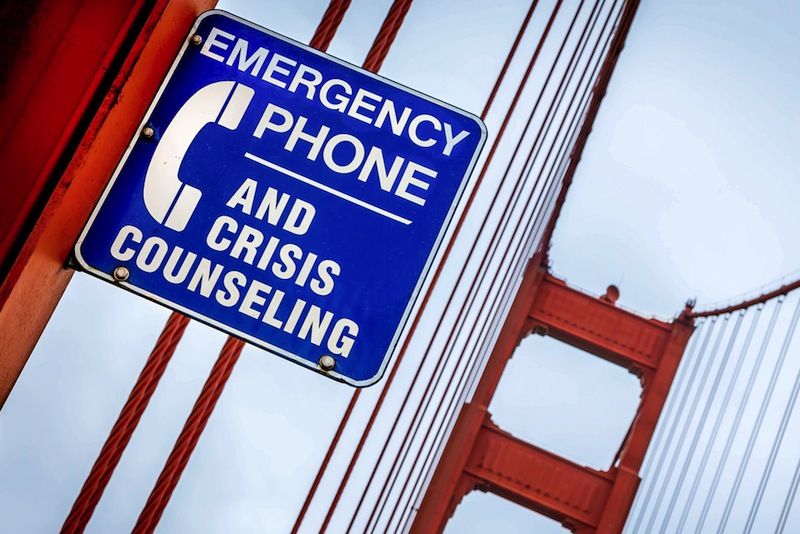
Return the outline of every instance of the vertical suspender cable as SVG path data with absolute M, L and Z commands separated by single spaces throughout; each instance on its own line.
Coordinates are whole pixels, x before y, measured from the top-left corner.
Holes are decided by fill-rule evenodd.
M 166 507 L 188 461 L 207 423 L 244 346 L 244 342 L 230 336 L 226 341 L 174 446 L 132 532 L 136 534 L 153 533 Z
M 688 407 L 688 411 L 682 428 L 674 447 L 672 460 L 669 469 L 660 485 L 659 492 L 655 502 L 662 503 L 667 489 L 674 473 L 673 469 L 683 449 L 683 445 L 695 416 L 697 406 L 705 388 L 710 372 L 729 323 L 729 315 L 724 315 L 722 323 L 722 327 L 716 334 L 715 340 L 710 354 L 704 356 L 703 371 L 694 392 L 694 396 Z M 656 508 L 650 517 L 645 531 L 650 533 L 654 532 L 654 525 L 660 509 Z M 679 492 L 679 488 L 675 487 L 675 493 Z M 679 410 L 679 415 L 684 410 Z
M 615 54 L 618 53 L 627 30 L 628 24 L 632 18 L 632 13 L 635 12 L 636 2 L 627 3 L 623 11 L 622 22 L 614 36 L 614 40 L 610 48 L 614 53 L 610 52 L 605 61 L 591 98 L 586 112 L 583 116 L 585 119 L 582 124 L 578 138 L 585 138 L 587 134 L 587 130 L 591 128 L 591 117 L 593 117 L 603 93 L 610 73 L 615 60 Z M 578 143 L 572 146 L 571 157 L 575 156 Z M 473 366 L 474 371 L 479 366 Z M 552 190 L 556 191 L 557 187 Z
M 767 387 L 765 396 L 760 405 L 755 424 L 749 436 L 744 455 L 738 467 L 733 487 L 726 503 L 722 518 L 717 529 L 717 534 L 722 534 L 729 519 L 733 504 L 738 494 L 745 471 L 748 465 L 769 404 L 771 400 L 778 379 L 781 373 L 791 340 L 794 329 L 800 316 L 800 298 L 797 305 L 791 321 L 790 334 L 785 337 Z
M 717 367 L 713 382 L 701 414 L 678 476 L 674 491 L 671 496 L 660 530 L 661 534 L 665 533 L 679 497 L 689 468 L 694 458 L 698 443 L 706 424 L 711 408 L 714 403 L 726 366 L 727 362 L 737 338 L 745 312 L 741 311 L 737 316 L 733 330 L 729 337 L 727 345 Z M 724 332 L 719 337 L 720 341 Z M 688 506 L 691 501 L 686 501 Z M 678 466 L 674 464 L 673 469 Z M 709 365 L 714 365 L 711 361 Z M 678 459 L 676 454 L 676 464 Z
M 694 534 L 701 534 L 720 480 L 724 468 L 730 453 L 737 430 L 740 426 L 743 415 L 761 367 L 773 331 L 781 310 L 784 298 L 780 297 L 777 301 L 771 316 L 760 347 L 748 379 L 744 394 L 740 401 L 729 433 L 726 440 L 721 457 L 717 464 L 714 476 L 701 510 L 701 514 Z
M 439 362 L 430 379 L 426 391 L 423 395 L 425 399 L 423 403 L 418 406 L 411 423 L 409 430 L 413 428 L 413 432 L 407 433 L 401 445 L 394 463 L 387 479 L 385 480 L 378 499 L 379 509 L 374 510 L 367 523 L 368 529 L 376 513 L 380 516 L 389 499 L 389 495 L 392 491 L 400 472 L 400 468 L 405 462 L 408 457 L 412 444 L 421 426 L 424 415 L 426 413 L 432 399 L 432 394 L 428 396 L 428 391 L 435 391 L 444 374 L 444 369 L 446 366 L 446 362 L 450 360 L 454 352 L 455 343 L 453 339 L 456 331 L 452 330 L 445 344 L 446 348 L 443 357 L 439 358 Z M 481 273 L 477 281 L 472 284 L 467 299 L 455 323 L 458 324 L 461 320 L 464 311 L 477 301 L 473 300 L 477 293 L 477 287 L 480 286 L 487 273 L 485 267 L 491 260 L 497 252 L 497 232 L 490 241 L 492 251 L 482 260 L 481 264 L 478 268 L 478 272 Z M 439 401 L 439 404 L 434 413 L 431 425 L 432 427 L 440 412 L 449 388 L 450 383 L 455 384 L 455 374 L 459 366 L 456 366 L 453 371 L 453 376 L 446 382 L 448 385 Z M 573 66 L 577 67 L 577 63 L 574 62 L 576 56 L 574 54 L 567 71 L 570 81 L 577 70 L 572 68 Z M 559 90 L 560 95 L 557 99 L 559 103 L 567 93 L 566 88 L 562 81 L 563 92 Z M 388 520 L 390 526 L 399 506 L 395 506 Z M 510 220 L 510 212 L 508 218 L 502 217 L 504 221 L 501 226 L 504 230 L 508 225 Z M 592 28 L 594 24 L 600 17 L 593 17 L 589 20 L 595 22 L 587 23 L 587 29 Z M 532 165 L 524 175 L 524 181 L 527 181 L 533 169 Z M 416 468 L 417 463 L 419 460 L 419 455 L 413 458 L 412 473 Z M 556 136 L 557 138 L 567 121 L 566 114 Z M 588 40 L 581 39 L 582 44 L 576 50 L 583 50 Z M 428 428 L 428 431 L 423 438 L 422 445 L 427 441 L 431 428 Z M 511 212 L 520 198 L 519 194 L 512 203 Z M 588 72 L 590 64 L 588 62 L 582 76 L 584 78 Z M 555 122 L 555 113 L 553 113 L 548 128 Z M 530 203 L 530 198 L 523 209 L 527 210 Z M 540 180 L 541 174 L 537 177 L 536 184 Z M 377 520 L 372 528 L 377 528 Z M 588 33 L 584 32 L 584 37 L 588 37 Z M 576 95 L 579 91 L 579 86 L 576 90 Z M 570 104 L 574 103 L 574 96 Z M 373 477 L 376 471 L 373 470 Z M 552 152 L 548 154 L 548 159 Z M 381 502 L 385 496 L 385 501 Z M 395 505 L 400 505 L 398 501 Z M 367 489 L 363 490 L 366 494 Z
M 410 327 L 396 361 L 389 374 L 379 397 L 372 410 L 369 418 L 346 470 L 340 482 L 323 526 L 327 526 L 355 465 L 358 459 L 387 393 L 399 368 L 400 363 L 405 353 L 422 316 L 422 312 L 430 297 L 444 266 L 444 260 L 449 254 L 462 225 L 465 220 L 469 208 L 489 167 L 493 157 L 521 95 L 525 82 L 530 74 L 538 54 L 534 54 L 523 76 L 523 80 L 513 98 L 490 149 L 466 205 L 443 254 L 442 259 L 433 276 L 428 290 L 423 298 L 419 311 Z M 424 363 L 425 355 L 412 382 L 416 379 Z M 481 228 L 487 223 L 488 215 L 484 219 Z M 447 308 L 452 298 L 452 294 L 448 301 Z M 562 1 L 558 0 L 557 5 Z
M 664 411 L 660 416 L 646 456 L 641 471 L 641 479 L 646 482 L 650 481 L 649 472 L 653 465 L 654 451 L 658 451 L 662 448 L 666 435 L 665 429 L 678 414 L 675 414 L 676 398 L 680 397 L 686 384 L 685 376 L 690 363 L 697 355 L 699 344 L 698 339 L 700 339 L 707 323 L 705 319 L 699 319 L 696 324 L 696 329 L 692 334 L 687 349 L 682 358 L 675 377 L 673 381 L 674 387 L 670 392 L 666 400 Z M 642 506 L 642 498 L 637 498 L 631 510 L 630 517 L 633 517 L 635 511 L 638 516 Z
M 398 32 L 412 3 L 412 0 L 394 0 L 372 45 L 364 61 L 363 68 L 371 72 L 375 72 L 379 71 Z
M 411 324 L 406 340 L 391 371 L 386 380 L 379 401 L 380 404 L 392 382 L 398 367 L 403 358 L 409 342 L 424 311 L 444 265 L 467 214 L 485 173 L 481 173 L 478 177 L 455 228 L 452 236 L 445 249 L 440 263 L 433 275 L 432 281 L 422 300 L 416 317 Z M 321 464 L 292 529 L 293 534 L 297 532 L 307 511 L 341 437 L 343 431 L 349 420 L 361 390 L 356 390 L 352 396 L 324 458 Z M 498 90 L 505 78 L 509 66 L 516 53 L 521 40 L 528 26 L 538 0 L 533 0 L 526 15 L 484 106 L 480 118 L 485 119 L 494 101 Z M 510 115 L 509 112 L 498 136 L 501 136 Z M 366 428 L 364 432 L 370 431 Z
M 394 0 L 365 59 L 363 67 L 372 72 L 377 72 L 385 59 L 401 27 L 407 13 L 411 6 L 412 0 Z M 341 496 L 344 486 L 352 470 L 353 462 L 351 462 L 348 467 L 334 497 L 328 512 L 320 528 L 320 533 L 325 531 Z M 346 412 L 348 420 L 359 394 L 358 390 L 352 397 Z M 401 360 L 399 355 L 390 374 L 390 379 L 394 376 Z M 392 380 L 388 380 L 381 393 L 380 401 L 388 391 Z M 354 457 L 356 459 L 361 449 L 358 445 Z M 427 297 L 423 302 L 423 307 L 427 301 Z M 363 446 L 363 439 L 358 443 Z M 333 452 L 331 447 L 328 452 Z M 343 425 L 347 420 L 343 419 Z
M 726 408 L 729 404 L 740 374 L 760 318 L 763 305 L 758 305 L 754 314 L 744 341 L 739 351 L 736 363 L 722 400 L 719 404 L 720 408 L 716 416 L 698 466 L 695 472 L 691 488 L 677 528 L 677 532 L 683 532 L 691 508 L 694 503 L 700 482 L 705 472 L 712 449 L 717 440 L 720 428 L 726 413 Z M 742 313 L 746 313 L 743 309 Z
M 74 503 L 62 527 L 61 532 L 71 534 L 80 533 L 84 531 L 149 402 L 190 320 L 186 317 L 174 311 L 168 319 L 130 394 L 117 419 Z
M 363 500 L 376 474 L 378 465 L 382 462 L 390 441 L 398 427 L 399 422 L 411 396 L 412 390 L 407 391 L 397 415 L 391 427 L 374 468 L 362 493 L 361 502 Z M 419 416 L 422 405 L 427 403 L 430 399 L 429 394 L 434 386 L 434 379 L 449 359 L 449 355 L 446 357 L 441 357 L 437 358 L 436 365 L 423 393 L 421 403 L 418 407 L 412 420 L 411 427 L 415 424 Z M 439 319 L 426 348 L 423 352 L 423 359 L 418 368 L 414 378 L 414 383 L 419 376 L 422 370 L 422 365 L 427 358 L 431 351 L 432 346 L 443 325 L 445 314 L 442 314 Z M 532 62 L 534 63 L 539 54 L 540 48 L 548 33 L 559 6 L 557 4 L 542 35 L 532 58 Z M 471 246 L 468 254 L 468 258 L 464 263 L 454 286 L 457 287 L 463 278 L 466 271 L 466 265 L 472 257 L 477 248 L 477 239 Z M 459 324 L 466 308 L 467 304 L 465 302 L 453 324 Z M 513 207 L 509 204 L 505 208 L 500 218 L 507 221 L 506 216 Z M 512 196 L 515 198 L 514 203 L 519 199 L 517 194 L 520 189 L 520 181 L 515 186 Z M 446 309 L 449 309 L 456 293 L 455 289 L 451 294 L 446 305 Z M 388 484 L 388 477 L 384 484 L 378 500 L 379 505 Z M 486 274 L 483 270 L 487 257 L 485 255 L 477 271 Z M 401 451 L 403 450 L 408 441 L 409 435 L 407 431 L 401 446 Z M 508 167 L 501 180 L 504 183 L 512 164 L 510 161 Z M 445 345 L 449 345 L 453 335 L 457 331 L 453 328 Z M 490 241 L 493 245 L 497 238 L 499 228 L 494 233 Z M 522 143 L 522 138 L 520 138 L 512 160 L 513 160 Z M 368 526 L 378 509 L 377 506 L 373 511 L 368 522 Z M 359 509 L 357 509 L 351 520 L 350 526 L 351 528 Z M 486 228 L 485 224 L 480 226 L 479 235 Z M 474 287 L 470 287 L 470 296 L 472 296 Z M 394 465 L 390 471 L 390 478 L 394 471 Z M 489 213 L 483 221 L 488 221 Z M 531 117 L 534 113 L 532 110 Z
M 456 380 L 457 367 L 448 381 L 455 384 L 452 395 L 447 396 L 448 386 L 435 409 L 432 421 L 425 432 L 421 442 L 421 446 L 428 442 L 439 414 L 443 414 L 443 419 L 436 428 L 436 432 L 426 453 L 419 472 L 406 499 L 407 505 L 401 505 L 405 493 L 417 467 L 420 457 L 413 457 L 413 462 L 401 489 L 389 520 L 388 526 L 399 509 L 403 510 L 400 517 L 400 526 L 404 525 L 411 509 L 410 504 L 414 500 L 432 460 L 444 436 L 443 432 L 451 421 L 455 407 L 463 402 L 463 397 L 467 390 L 466 381 L 483 353 L 481 346 L 485 345 L 489 338 L 490 326 L 498 316 L 503 305 L 502 301 L 513 288 L 514 268 L 507 270 L 498 288 L 506 288 L 497 292 L 488 308 L 489 314 L 473 344 L 473 349 L 465 359 L 465 364 L 459 378 Z M 531 237 L 543 213 L 538 209 L 542 206 L 542 200 L 548 197 L 549 193 L 564 167 L 568 147 L 575 138 L 578 128 L 578 118 L 582 117 L 588 103 L 585 99 L 589 88 L 588 85 L 580 99 L 583 104 L 576 111 L 567 130 L 571 132 L 562 140 L 559 159 L 561 163 L 555 163 L 538 196 L 526 226 L 521 235 Z M 524 254 L 523 247 L 528 238 L 523 238 L 513 254 L 515 258 L 510 264 L 516 265 Z M 448 357 L 456 349 L 453 343 L 448 350 Z M 471 332 L 466 341 L 466 347 L 470 344 L 472 337 Z M 529 211 L 530 199 L 526 203 L 524 211 Z M 509 251 L 507 250 L 501 263 L 505 262 Z M 410 449 L 410 445 L 404 456 L 404 461 Z M 591 80 L 596 72 L 596 65 Z M 447 407 L 442 411 L 447 400 Z
M 647 486 L 651 486 L 653 482 L 649 474 L 653 466 L 655 453 L 663 448 L 666 437 L 666 428 L 671 426 L 673 419 L 681 416 L 675 412 L 676 399 L 682 396 L 686 383 L 686 376 L 687 370 L 696 357 L 700 357 L 699 352 L 700 344 L 698 340 L 702 337 L 708 323 L 704 317 L 697 321 L 695 330 L 692 334 L 687 349 L 682 357 L 680 364 L 673 382 L 674 386 L 667 397 L 664 410 L 658 422 L 641 470 L 641 479 Z M 644 511 L 644 498 L 640 495 L 633 504 L 626 527 L 632 524 L 631 518 L 640 516 Z
M 781 419 L 777 433 L 772 445 L 765 468 L 762 474 L 745 526 L 744 532 L 748 534 L 752 531 L 753 525 L 768 482 L 775 464 L 778 452 L 785 436 L 786 430 L 800 392 L 800 370 L 798 370 L 788 401 Z M 788 349 L 797 326 L 798 318 L 800 315 L 800 299 L 798 303 L 790 325 L 786 334 L 783 352 Z
M 665 434 L 664 447 L 660 450 L 652 473 L 650 482 L 642 498 L 642 503 L 639 514 L 634 522 L 632 532 L 636 533 L 645 531 L 640 530 L 641 524 L 647 515 L 652 494 L 656 487 L 656 483 L 659 479 L 671 445 L 674 443 L 674 438 L 687 401 L 690 396 L 698 370 L 705 354 L 708 343 L 716 327 L 717 318 L 713 316 L 707 328 L 696 359 L 691 362 L 691 366 L 685 387 L 680 397 L 673 400 L 677 403 L 676 416 L 670 424 Z M 652 514 L 656 514 L 658 510 L 654 510 Z
M 799 459 L 794 472 L 786 498 L 782 507 L 775 533 L 776 534 L 783 534 L 788 518 L 790 512 L 800 484 L 800 459 Z

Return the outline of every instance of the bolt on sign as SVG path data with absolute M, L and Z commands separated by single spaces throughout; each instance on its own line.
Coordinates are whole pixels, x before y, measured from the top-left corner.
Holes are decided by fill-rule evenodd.
M 419 293 L 486 137 L 485 127 L 477 117 L 219 10 L 200 15 L 74 248 L 77 264 L 88 272 L 300 364 L 357 387 L 374 384 L 384 372 Z

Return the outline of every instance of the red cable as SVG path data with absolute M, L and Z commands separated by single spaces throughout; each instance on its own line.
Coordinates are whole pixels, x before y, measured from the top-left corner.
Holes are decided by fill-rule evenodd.
M 430 401 L 429 392 L 435 390 L 444 374 L 439 374 L 439 370 L 444 368 L 451 357 L 453 353 L 453 339 L 458 330 L 452 328 L 445 343 L 445 347 L 450 347 L 446 354 L 439 358 L 423 393 L 422 398 L 427 400 L 419 404 L 416 409 L 409 428 L 414 427 L 419 419 L 422 411 L 427 411 L 428 401 Z M 548 124 L 545 130 L 540 130 L 531 148 L 531 153 L 526 160 L 523 169 L 527 168 L 535 149 L 539 144 L 538 142 L 543 132 L 545 136 L 555 120 L 555 110 L 560 103 L 566 93 L 566 88 L 565 83 L 568 85 L 575 71 L 571 68 L 578 65 L 575 62 L 579 48 L 583 47 L 577 47 L 570 58 L 569 65 L 562 79 L 556 92 L 556 95 L 562 95 L 554 99 L 551 103 L 546 116 L 545 122 Z M 412 433 L 407 432 L 399 449 L 398 454 L 394 461 L 390 470 L 389 477 L 385 480 L 380 492 L 378 499 L 378 504 L 382 500 L 387 491 L 387 486 L 390 493 L 394 485 L 394 480 L 389 487 L 389 480 L 394 474 L 399 462 L 403 463 L 410 449 L 405 446 L 410 443 L 409 438 L 413 440 L 419 427 Z M 497 238 L 504 230 L 508 226 L 510 219 L 510 213 L 514 211 L 520 197 L 517 193 L 520 189 L 525 180 L 520 180 L 515 186 L 512 196 L 516 197 L 514 201 L 506 206 L 501 216 L 500 220 L 505 222 L 495 230 L 489 242 L 492 243 L 497 243 Z M 481 275 L 471 283 L 468 294 L 468 299 L 475 295 L 476 288 L 481 284 L 486 274 L 484 267 L 491 262 L 497 250 L 495 246 L 493 252 L 484 256 L 477 270 Z M 593 25 L 589 23 L 596 19 L 594 15 L 598 5 L 596 4 L 578 43 L 586 44 L 587 33 Z M 390 432 L 390 438 L 399 423 L 399 419 L 410 395 L 410 391 L 406 397 L 397 416 Z M 441 328 L 443 322 L 441 318 L 425 352 L 427 354 L 430 350 L 436 336 Z M 460 324 L 461 320 L 468 308 L 467 301 L 462 306 L 456 319 L 454 324 Z M 384 501 L 379 510 L 377 508 L 373 511 L 368 520 L 367 525 L 369 526 L 374 518 L 376 513 L 380 515 L 387 501 Z M 508 173 L 516 155 L 517 151 L 521 146 L 524 135 L 519 139 L 514 155 L 510 161 L 506 171 Z M 536 189 L 541 178 L 544 173 L 544 167 L 535 180 L 534 187 L 532 191 Z M 554 146 L 552 144 L 544 161 L 550 160 Z M 380 463 L 388 445 L 388 437 L 387 442 L 384 447 L 377 463 Z M 564 117 L 556 135 L 558 136 L 567 118 Z M 377 464 L 370 478 L 370 484 L 377 471 Z M 544 91 L 548 84 L 546 82 L 540 94 L 544 94 Z M 580 9 L 576 11 L 573 23 L 577 18 Z M 566 36 L 562 45 L 562 51 L 567 39 Z M 531 113 L 531 118 L 535 112 L 536 105 Z M 403 460 L 400 460 L 400 454 L 403 454 Z M 552 21 L 556 13 L 551 16 Z M 454 376 L 457 368 L 454 368 Z M 405 454 L 401 453 L 405 448 Z M 529 198 L 526 208 L 530 202 Z M 458 277 L 460 282 L 462 277 Z M 539 151 L 535 152 L 538 156 Z M 532 165 L 529 170 L 533 169 Z M 555 68 L 556 61 L 553 68 Z
M 367 55 L 363 64 L 363 68 L 371 72 L 375 72 L 379 71 L 391 47 L 411 5 L 412 0 L 394 0 L 372 45 Z
M 244 342 L 230 336 L 226 341 L 174 446 L 132 532 L 136 534 L 152 533 L 157 525 L 170 498 L 207 423 L 244 346 Z
M 421 303 L 419 311 L 410 328 L 408 336 L 388 377 L 382 393 L 378 401 L 378 406 L 382 403 L 386 393 L 394 378 L 397 368 L 402 360 L 408 345 L 408 340 L 413 336 L 421 316 L 432 293 L 433 288 L 441 273 L 444 263 L 450 252 L 456 237 L 465 219 L 470 206 L 474 200 L 477 190 L 485 174 L 484 170 L 479 176 L 471 194 L 457 223 L 452 237 L 445 250 L 441 261 L 435 272 L 431 283 Z M 295 523 L 292 532 L 297 531 L 313 498 L 330 461 L 332 455 L 337 446 L 344 428 L 347 424 L 361 391 L 357 389 L 352 396 L 310 489 Z M 491 91 L 481 114 L 481 118 L 485 119 L 494 101 L 498 89 L 504 79 L 511 61 L 515 55 L 520 42 L 528 25 L 538 0 L 533 0 Z M 501 138 L 509 119 L 510 112 L 505 119 L 498 135 Z M 371 427 L 374 416 L 369 423 L 367 429 Z
M 208 379 L 195 404 L 151 494 L 141 513 L 133 532 L 151 532 L 155 529 L 205 426 L 243 348 L 244 342 L 235 338 L 229 337 Z M 310 45 L 323 51 L 327 49 L 340 24 L 350 4 L 350 0 L 331 0 L 311 41 Z
M 327 50 L 342 21 L 345 14 L 350 5 L 351 0 L 331 0 L 309 44 L 311 47 L 324 52 Z
M 450 253 L 468 212 L 491 162 L 499 143 L 503 136 L 510 119 L 522 93 L 522 86 L 520 86 L 514 96 L 473 188 L 453 232 L 451 239 L 449 240 L 426 293 L 421 302 L 419 310 L 412 322 L 396 361 L 389 374 L 379 397 L 376 403 L 338 488 L 322 526 L 322 532 L 326 528 L 330 521 L 364 445 L 397 372 L 411 340 L 443 269 L 446 259 Z M 523 81 L 528 79 L 541 47 L 537 48 L 523 76 Z
M 567 160 L 566 140 L 572 138 L 573 140 L 578 129 L 574 128 L 578 118 L 582 116 L 583 112 L 576 112 L 571 121 L 568 131 L 572 130 L 573 133 L 567 135 L 562 141 L 561 146 L 558 151 L 561 154 L 558 165 L 553 165 L 546 181 L 547 185 L 538 197 L 532 213 L 537 215 L 528 222 L 525 228 L 523 235 L 530 233 L 533 236 L 542 219 L 543 212 L 538 209 L 542 206 L 542 199 L 550 197 L 552 187 L 558 180 L 555 179 L 558 173 L 558 169 L 563 168 Z M 473 370 L 477 362 L 476 355 L 483 353 L 478 348 L 477 342 L 471 354 L 467 359 L 468 361 L 460 378 L 449 403 L 445 413 L 451 413 L 456 404 L 456 398 L 462 396 L 465 390 L 462 389 L 466 377 L 472 374 L 471 367 Z M 418 460 L 417 457 L 412 465 L 407 478 L 399 494 L 401 496 L 405 493 Z M 524 239 L 514 253 L 515 258 L 511 264 L 515 264 L 519 261 L 521 257 L 520 253 L 524 253 L 524 246 L 528 239 Z M 513 279 L 512 270 L 509 270 L 504 277 L 503 283 L 500 287 L 507 286 L 506 294 L 510 288 L 509 282 Z M 447 395 L 443 395 L 440 400 L 434 412 L 433 420 L 435 421 L 438 417 Z M 488 339 L 489 322 L 487 321 L 482 328 L 478 338 Z M 494 298 L 493 302 L 489 308 L 499 310 L 498 303 L 505 298 L 498 293 Z M 416 492 L 424 472 L 425 467 L 418 475 L 413 488 L 412 493 L 409 497 L 413 498 L 413 494 Z M 438 447 L 436 445 L 432 445 L 427 454 L 423 466 L 427 464 L 431 457 L 432 451 Z M 433 426 L 427 429 L 421 443 L 423 444 L 427 442 L 430 436 Z M 392 512 L 388 524 L 391 524 L 392 519 L 397 511 L 399 506 L 399 499 Z M 439 441 L 444 424 L 441 424 L 433 443 Z M 583 101 L 590 86 L 587 86 L 580 100 Z M 505 263 L 508 253 L 508 249 L 504 254 L 501 263 Z M 451 380 L 455 381 L 455 369 Z M 527 212 L 529 202 L 526 203 L 525 212 Z M 451 419 L 448 416 L 443 421 Z M 466 345 L 470 343 L 468 338 Z M 405 457 L 401 462 L 401 464 L 405 461 Z M 455 393 L 460 390 L 462 393 Z M 595 68 L 595 72 L 599 64 Z M 391 493 L 391 486 L 389 490 Z
M 190 320 L 185 316 L 173 311 L 166 323 L 134 386 L 75 501 L 61 529 L 62 533 L 80 533 L 84 531 L 102 495 L 168 364 Z
M 589 105 L 587 109 L 598 105 L 604 93 L 610 74 L 608 71 L 613 68 L 616 58 L 609 54 L 606 58 L 600 75 L 595 85 Z M 629 28 L 632 15 L 635 11 L 636 7 L 635 3 L 628 3 L 623 11 L 627 15 L 629 15 L 628 24 L 621 24 L 614 36 L 614 44 L 612 44 L 611 49 L 619 49 L 618 45 L 620 41 L 624 41 L 625 36 Z M 586 122 L 592 118 L 589 113 L 586 113 L 587 119 L 583 121 L 579 134 L 581 136 L 585 135 L 586 131 L 591 129 L 591 122 Z M 570 155 L 571 159 L 576 153 L 574 146 Z M 415 484 L 415 489 L 421 477 L 421 475 Z M 602 73 L 609 73 L 608 77 Z M 470 390 L 468 386 L 464 391 Z M 627 17 L 622 17 L 623 21 Z
M 585 146 L 591 131 L 591 126 L 594 122 L 607 89 L 610 78 L 625 42 L 625 37 L 628 33 L 639 4 L 639 0 L 631 0 L 626 6 L 626 10 L 620 22 L 619 34 L 622 38 L 615 40 L 608 54 L 608 59 L 603 67 L 596 83 L 592 104 L 587 111 L 587 116 L 584 124 L 588 126 L 582 130 L 577 140 L 571 156 L 570 164 L 566 171 L 564 181 L 552 215 L 545 230 L 544 237 L 540 248 L 544 251 L 548 249 L 556 223 L 573 180 Z

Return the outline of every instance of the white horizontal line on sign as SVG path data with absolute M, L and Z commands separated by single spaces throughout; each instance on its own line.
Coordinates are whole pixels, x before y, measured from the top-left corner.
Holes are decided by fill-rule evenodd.
M 283 167 L 275 163 L 246 152 L 245 157 L 268 168 L 272 169 L 297 180 L 334 195 L 354 204 L 388 218 L 402 223 L 406 225 L 410 225 L 412 221 L 344 193 Z

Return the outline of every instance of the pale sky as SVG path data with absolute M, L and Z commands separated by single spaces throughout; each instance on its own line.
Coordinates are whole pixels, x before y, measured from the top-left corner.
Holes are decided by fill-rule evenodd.
M 800 85 L 800 5 L 792 1 L 643 1 L 591 136 L 554 237 L 551 253 L 554 273 L 591 292 L 601 294 L 610 282 L 621 287 L 620 303 L 646 314 L 672 317 L 689 297 L 697 297 L 700 305 L 736 297 L 800 269 L 800 249 L 797 245 L 800 152 L 798 89 Z M 7 532 L 54 532 L 60 527 L 169 312 L 165 309 L 79 272 L 74 279 L 0 415 L 0 513 Z M 288 532 L 352 390 L 249 346 L 241 358 L 161 522 L 160 532 Z M 520 437 L 586 465 L 606 469 L 633 415 L 640 391 L 636 378 L 622 370 L 544 338 L 526 339 L 508 369 L 491 409 L 497 423 Z M 528 5 L 526 1 L 415 1 L 381 74 L 478 114 Z M 224 340 L 224 334 L 193 322 L 175 355 L 89 526 L 89 532 L 117 532 L 131 529 Z M 562 532 L 558 524 L 493 496 L 477 493 L 464 498 L 446 532 Z M 323 0 L 283 1 L 223 0 L 218 6 L 299 41 L 307 42 L 328 3 Z M 355 0 L 328 52 L 359 65 L 391 2 Z M 787 382 L 800 364 L 799 351 L 789 353 Z M 789 524 L 800 530 L 800 507 L 796 506 Z M 800 421 L 795 413 L 790 435 L 800 436 Z M 367 404 L 356 411 L 355 422 L 364 421 Z M 309 524 L 325 510 L 318 502 Z M 326 481 L 320 493 L 329 495 L 333 487 Z M 775 523 L 767 512 L 763 528 Z M 373 400 L 376 387 L 361 396 Z M 487 120 L 490 136 L 497 121 Z

